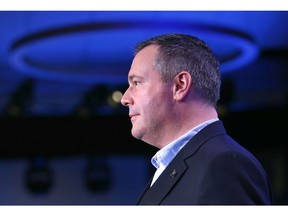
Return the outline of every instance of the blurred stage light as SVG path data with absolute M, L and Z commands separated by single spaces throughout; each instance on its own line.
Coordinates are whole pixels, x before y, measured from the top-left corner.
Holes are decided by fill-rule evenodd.
M 85 183 L 89 191 L 96 193 L 97 192 L 104 192 L 110 189 L 111 183 L 112 183 L 111 170 L 107 161 L 103 156 L 89 156 L 87 159 L 87 166 L 85 172 Z
M 34 91 L 34 81 L 31 79 L 27 79 L 20 83 L 16 90 L 12 92 L 12 93 L 8 102 L 5 108 L 5 114 L 10 117 L 26 117 L 30 115 L 30 111 L 32 103 L 33 103 Z
M 110 115 L 123 113 L 127 113 L 125 107 L 122 106 L 120 102 L 123 94 L 121 90 L 124 87 L 120 86 L 111 86 L 103 84 L 99 84 L 101 85 L 96 85 L 87 92 L 86 93 L 83 97 L 83 98 L 77 106 L 76 105 L 75 112 L 76 116 L 82 118 L 89 118 L 93 116 L 102 115 Z
M 25 177 L 26 183 L 26 185 L 29 191 L 36 194 L 42 194 L 46 193 L 51 189 L 53 177 L 50 169 L 48 166 L 48 162 L 46 158 L 42 157 L 38 156 L 40 157 L 35 157 L 31 159 L 30 158 L 30 163 Z

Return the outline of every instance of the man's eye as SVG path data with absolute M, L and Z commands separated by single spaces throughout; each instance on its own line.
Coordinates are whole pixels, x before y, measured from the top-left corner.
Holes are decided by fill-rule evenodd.
M 139 83 L 139 81 L 133 81 L 134 85 L 138 85 Z

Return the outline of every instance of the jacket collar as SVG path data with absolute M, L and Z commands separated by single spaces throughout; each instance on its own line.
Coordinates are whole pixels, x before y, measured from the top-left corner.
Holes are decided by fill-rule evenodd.
M 191 139 L 180 151 L 170 163 L 159 177 L 154 184 L 150 187 L 153 176 L 150 180 L 144 190 L 137 203 L 138 204 L 153 205 L 157 205 L 161 203 L 161 202 L 177 182 L 185 172 L 187 168 L 185 161 L 185 159 L 192 156 L 197 153 L 197 150 L 208 140 L 215 136 L 222 134 L 226 134 L 223 124 L 220 120 L 215 122 L 214 122 L 204 128 Z

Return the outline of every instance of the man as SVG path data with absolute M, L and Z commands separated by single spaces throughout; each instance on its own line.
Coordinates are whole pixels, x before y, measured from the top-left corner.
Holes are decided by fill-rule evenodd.
M 181 34 L 168 34 L 154 37 L 139 44 L 135 47 L 136 54 L 131 66 L 128 76 L 129 86 L 122 98 L 121 103 L 129 108 L 129 114 L 132 124 L 131 132 L 134 137 L 160 149 L 154 156 L 151 161 L 157 170 L 136 204 L 142 205 L 218 205 L 271 204 L 272 200 L 271 191 L 268 178 L 263 168 L 254 156 L 241 146 L 227 134 L 222 123 L 218 118 L 216 105 L 220 97 L 221 78 L 219 68 L 219 62 L 206 43 L 193 36 Z

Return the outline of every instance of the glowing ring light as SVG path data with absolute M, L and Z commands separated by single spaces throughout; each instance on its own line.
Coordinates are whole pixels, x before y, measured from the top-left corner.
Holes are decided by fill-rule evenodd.
M 240 68 L 250 63 L 258 57 L 259 51 L 257 46 L 249 36 L 239 31 L 224 27 L 207 25 L 196 23 L 174 22 L 147 22 L 139 21 L 135 22 L 125 21 L 117 22 L 105 22 L 82 24 L 67 26 L 51 29 L 22 37 L 13 43 L 10 49 L 10 56 L 11 64 L 17 68 L 21 72 L 33 77 L 56 80 L 91 83 L 126 83 L 128 70 L 123 74 L 109 74 L 105 73 L 99 74 L 84 74 L 80 72 L 74 73 L 68 73 L 52 67 L 48 68 L 41 63 L 27 57 L 27 53 L 37 44 L 39 46 L 43 41 L 52 40 L 56 40 L 60 37 L 96 31 L 101 32 L 109 30 L 115 30 L 144 31 L 147 35 L 147 31 L 151 31 L 150 35 L 140 39 L 146 39 L 157 34 L 179 32 L 194 35 L 204 40 L 211 46 L 209 43 L 209 38 L 220 43 L 224 43 L 227 47 L 231 46 L 237 49 L 237 52 L 225 57 L 220 66 L 222 73 L 230 72 Z

